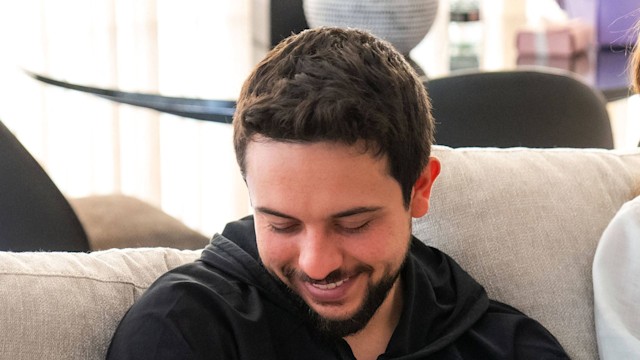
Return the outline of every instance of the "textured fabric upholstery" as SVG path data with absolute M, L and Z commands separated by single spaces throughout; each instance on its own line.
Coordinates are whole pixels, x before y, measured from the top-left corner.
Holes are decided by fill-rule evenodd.
M 597 242 L 607 224 L 622 204 L 640 192 L 640 151 L 626 154 L 603 150 L 452 149 L 437 147 L 433 153 L 443 161 L 442 173 L 435 185 L 429 214 L 414 222 L 414 233 L 429 244 L 441 248 L 462 264 L 488 291 L 491 297 L 511 304 L 543 323 L 560 341 L 574 359 L 597 359 L 593 314 L 591 266 Z M 197 258 L 200 251 L 163 248 L 101 250 L 93 253 L 20 253 L 0 252 L 0 310 L 0 358 L 21 360 L 46 359 L 103 359 L 112 334 L 124 313 L 158 276 L 169 269 Z
M 200 249 L 208 244 L 210 238 L 188 227 L 177 219 L 169 215 L 159 208 L 139 199 L 125 195 L 113 194 L 111 195 L 98 195 L 68 199 L 83 226 L 86 230 L 91 250 L 104 250 L 112 248 L 153 247 L 167 247 L 181 249 Z
M 597 359 L 593 313 L 591 267 L 597 243 L 606 226 L 622 204 L 640 193 L 640 152 L 625 154 L 607 150 L 459 149 L 437 148 L 434 154 L 442 160 L 442 171 L 434 186 L 430 212 L 424 217 L 414 222 L 414 232 L 418 238 L 448 253 L 485 287 L 491 297 L 515 306 L 547 327 L 559 340 L 574 359 Z
M 195 260 L 199 255 L 199 251 L 154 248 L 144 249 L 111 250 L 91 253 L 29 253 L 0 252 L 0 327 L 2 334 L 0 338 L 0 359 L 104 359 L 108 345 L 118 323 L 127 310 L 159 275 L 180 264 Z

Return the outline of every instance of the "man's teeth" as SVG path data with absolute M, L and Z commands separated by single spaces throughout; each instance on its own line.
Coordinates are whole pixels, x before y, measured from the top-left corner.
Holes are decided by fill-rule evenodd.
M 348 279 L 348 278 L 336 282 L 324 284 L 316 283 L 312 283 L 313 286 L 319 289 L 326 290 L 330 290 L 338 287 L 342 285 L 349 280 Z

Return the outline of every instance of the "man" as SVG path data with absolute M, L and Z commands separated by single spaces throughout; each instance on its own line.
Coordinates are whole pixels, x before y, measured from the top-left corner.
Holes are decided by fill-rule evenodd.
M 289 37 L 271 51 L 246 80 L 234 115 L 234 146 L 256 215 L 228 225 L 220 236 L 216 234 L 198 262 L 178 268 L 161 277 L 127 313 L 114 336 L 109 353 L 109 359 L 539 359 L 568 358 L 554 337 L 539 324 L 511 307 L 489 300 L 483 288 L 446 255 L 425 245 L 411 236 L 411 218 L 426 215 L 432 186 L 441 169 L 438 159 L 430 156 L 433 128 L 428 99 L 422 83 L 403 57 L 387 43 L 360 31 L 321 27 Z

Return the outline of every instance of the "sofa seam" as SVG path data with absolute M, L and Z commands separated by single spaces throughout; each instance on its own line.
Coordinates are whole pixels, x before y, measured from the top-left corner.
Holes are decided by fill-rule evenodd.
M 21 272 L 0 272 L 0 277 L 5 275 L 14 276 L 29 276 L 39 278 L 43 277 L 52 278 L 63 278 L 82 279 L 104 283 L 120 284 L 125 285 L 130 285 L 135 287 L 139 289 L 148 289 L 149 285 L 145 285 L 145 286 L 137 284 L 135 282 L 123 280 L 109 280 L 101 279 L 96 277 L 88 276 L 84 276 L 65 274 L 37 274 Z

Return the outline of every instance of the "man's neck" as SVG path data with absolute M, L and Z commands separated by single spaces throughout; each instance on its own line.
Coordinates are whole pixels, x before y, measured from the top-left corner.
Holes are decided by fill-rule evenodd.
M 367 325 L 360 331 L 344 338 L 349 345 L 356 359 L 363 360 L 377 359 L 378 356 L 384 353 L 401 316 L 403 306 L 402 283 L 400 277 L 389 292 L 387 297 L 378 309 Z

